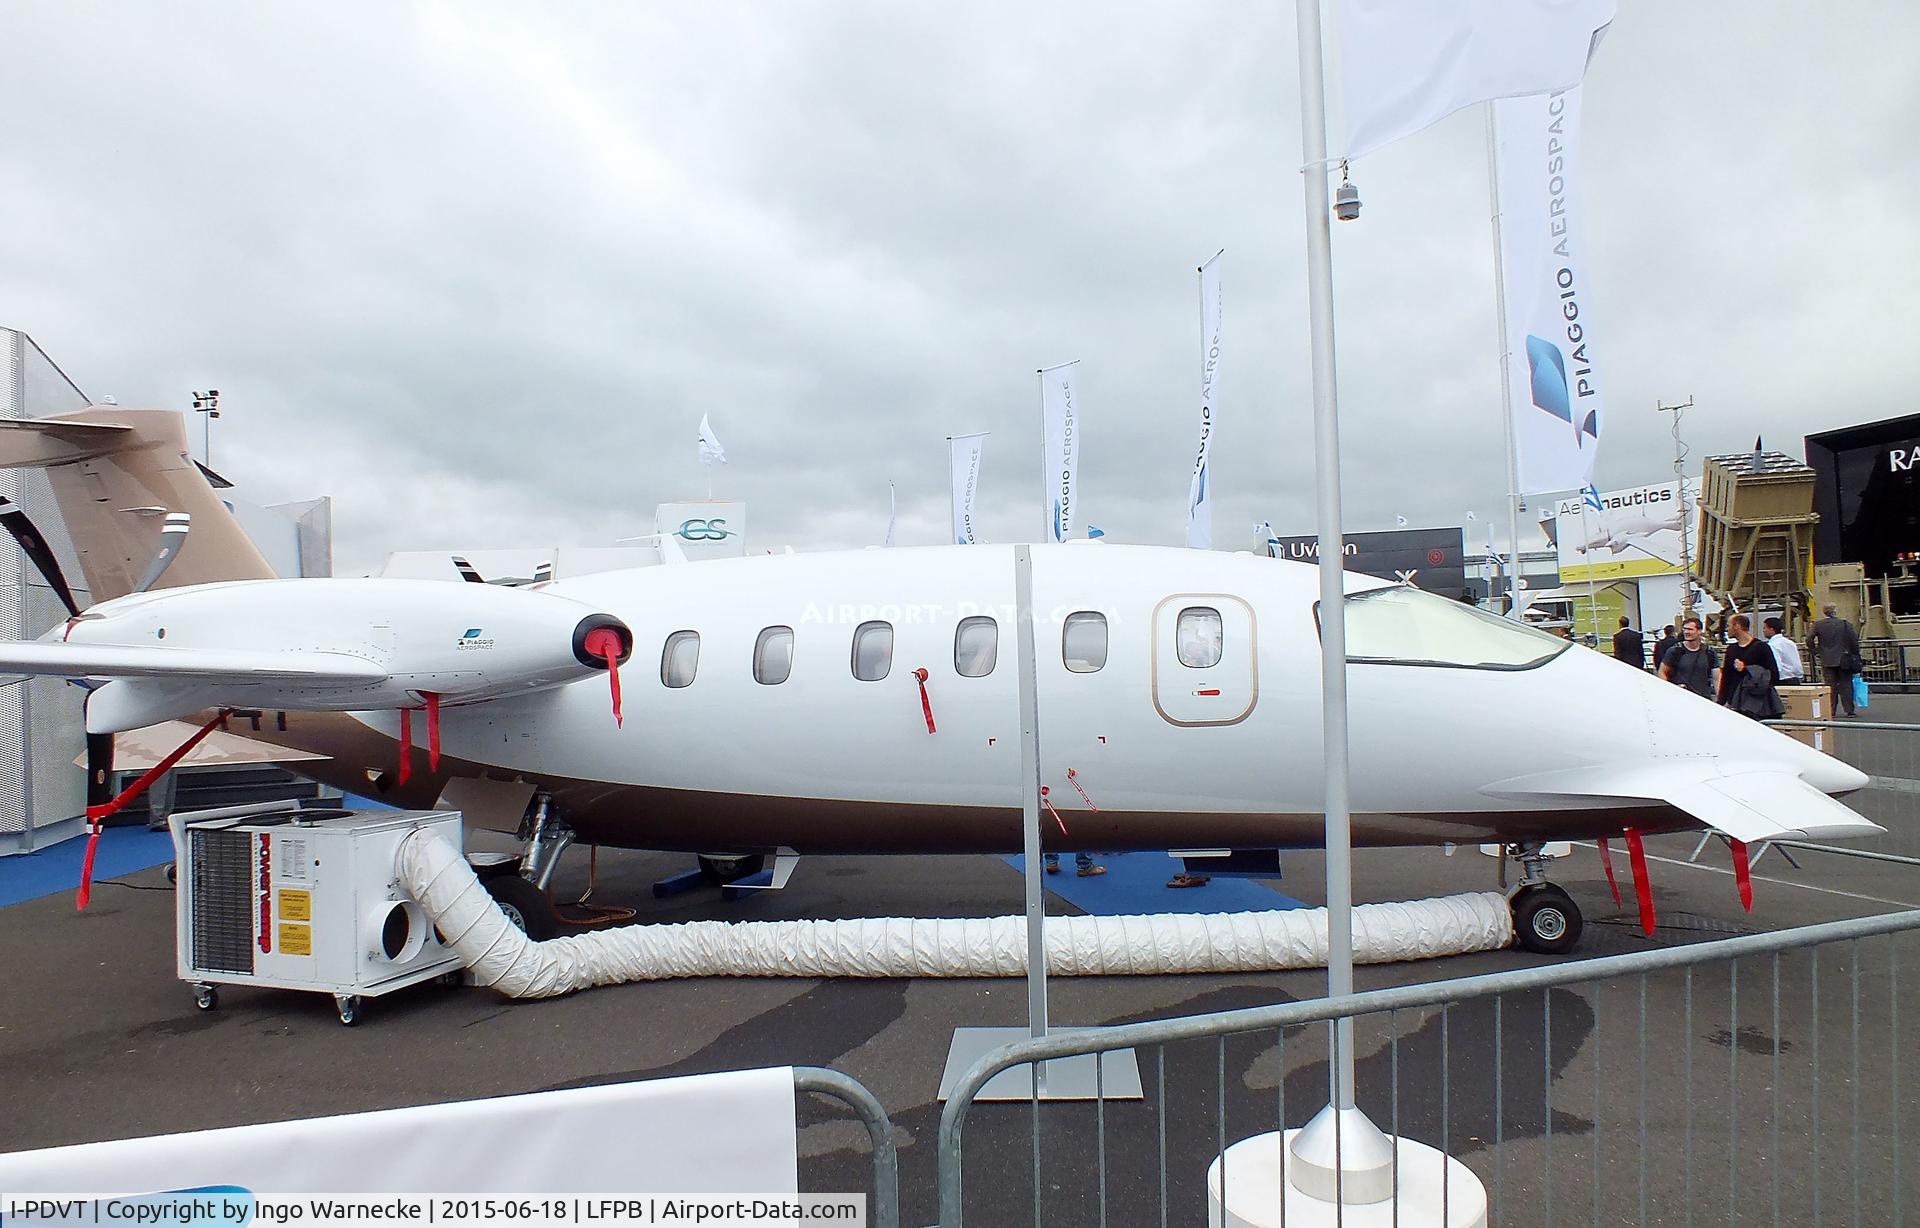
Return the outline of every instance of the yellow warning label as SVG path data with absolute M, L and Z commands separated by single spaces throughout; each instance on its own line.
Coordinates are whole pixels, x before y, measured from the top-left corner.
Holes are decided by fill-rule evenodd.
M 282 955 L 312 956 L 312 926 L 305 924 L 290 924 L 284 923 L 279 926 L 279 944 Z
M 311 905 L 311 892 L 304 890 L 283 889 L 278 892 L 278 915 L 282 921 L 308 921 L 312 920 Z

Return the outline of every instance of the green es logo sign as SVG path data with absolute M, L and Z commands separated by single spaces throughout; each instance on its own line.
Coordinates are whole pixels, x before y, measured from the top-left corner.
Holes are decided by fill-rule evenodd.
M 726 527 L 726 518 L 701 519 L 695 518 L 683 521 L 674 534 L 688 541 L 719 541 L 738 533 Z

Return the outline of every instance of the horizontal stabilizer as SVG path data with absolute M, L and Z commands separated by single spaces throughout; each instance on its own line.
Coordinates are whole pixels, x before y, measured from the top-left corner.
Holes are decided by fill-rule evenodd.
M 1533 799 L 1560 804 L 1579 799 L 1664 802 L 1685 812 L 1707 826 L 1746 843 L 1778 839 L 1862 838 L 1885 830 L 1794 774 L 1773 764 L 1727 763 L 1709 757 L 1586 767 L 1513 778 L 1485 788 L 1485 793 L 1504 798 Z
M 153 645 L 95 645 L 42 641 L 0 642 L 0 673 L 76 678 L 151 678 L 210 684 L 294 683 L 318 687 L 356 687 L 383 682 L 389 675 L 385 668 L 360 658 L 325 652 L 298 654 L 176 648 Z
M 0 420 L 0 467 L 36 467 L 60 465 L 101 456 L 116 449 L 130 436 L 132 428 L 123 424 L 44 419 Z

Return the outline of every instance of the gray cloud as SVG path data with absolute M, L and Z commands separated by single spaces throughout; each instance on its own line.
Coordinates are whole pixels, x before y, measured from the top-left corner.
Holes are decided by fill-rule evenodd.
M 184 407 L 189 388 L 220 385 L 230 413 L 215 427 L 214 460 L 262 500 L 335 494 L 341 566 L 369 567 L 389 549 L 604 541 L 645 529 L 655 502 L 704 490 L 692 433 L 709 412 L 735 463 L 715 475 L 716 492 L 750 501 L 757 545 L 864 545 L 880 539 L 889 478 L 899 483 L 902 543 L 944 539 L 946 433 L 991 429 L 984 486 L 987 535 L 1005 541 L 1034 533 L 1036 366 L 1082 358 L 1084 516 L 1121 540 L 1180 541 L 1198 381 L 1195 264 L 1225 246 L 1227 353 L 1215 479 L 1217 541 L 1240 546 L 1254 519 L 1309 532 L 1313 499 L 1294 38 L 1286 6 L 745 5 L 678 6 L 343 5 L 320 10 L 38 3 L 9 15 L 19 55 L 0 84 L 0 275 L 7 323 L 28 330 L 93 394 Z M 1756 432 L 1791 452 L 1805 432 L 1910 411 L 1916 350 L 1891 340 L 1920 250 L 1910 213 L 1920 86 L 1887 49 L 1913 44 L 1915 15 L 1892 3 L 1819 11 L 1722 3 L 1625 7 L 1588 80 L 1586 186 L 1593 308 L 1610 414 L 1601 486 L 1661 480 L 1672 456 L 1656 400 L 1698 399 L 1687 428 L 1695 455 L 1747 448 Z M 1363 222 L 1335 229 L 1346 504 L 1353 529 L 1494 517 L 1503 485 L 1483 119 L 1472 111 L 1362 161 Z

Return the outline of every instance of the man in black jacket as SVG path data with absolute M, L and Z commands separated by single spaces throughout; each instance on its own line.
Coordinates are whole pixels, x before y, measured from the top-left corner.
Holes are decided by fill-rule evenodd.
M 1663 627 L 1661 636 L 1656 640 L 1652 659 L 1655 672 L 1659 672 L 1660 665 L 1664 661 L 1669 650 L 1680 642 L 1673 625 L 1669 624 Z
M 1613 649 L 1616 659 L 1635 668 L 1644 670 L 1646 666 L 1644 640 L 1642 634 L 1632 629 L 1628 618 L 1622 616 L 1619 621 L 1619 629 L 1613 637 Z
M 1852 717 L 1856 714 L 1852 677 L 1859 671 L 1859 637 L 1856 628 L 1846 620 L 1838 617 L 1836 604 L 1828 603 L 1823 608 L 1824 617 L 1814 623 L 1808 639 L 1809 651 L 1824 671 L 1830 690 L 1832 712 Z

